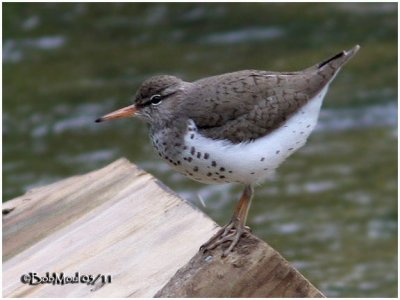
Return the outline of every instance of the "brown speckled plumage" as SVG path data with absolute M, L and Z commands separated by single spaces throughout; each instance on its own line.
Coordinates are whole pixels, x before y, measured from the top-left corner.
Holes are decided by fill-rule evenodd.
M 320 91 L 331 79 L 337 70 L 349 58 L 344 55 L 318 69 L 318 65 L 300 72 L 288 72 L 284 73 L 250 70 L 235 72 L 206 78 L 194 82 L 194 92 L 187 99 L 186 111 L 189 118 L 193 119 L 203 135 L 215 139 L 227 139 L 234 143 L 255 139 L 266 134 L 277 127 Z M 196 108 L 201 100 L 201 109 Z

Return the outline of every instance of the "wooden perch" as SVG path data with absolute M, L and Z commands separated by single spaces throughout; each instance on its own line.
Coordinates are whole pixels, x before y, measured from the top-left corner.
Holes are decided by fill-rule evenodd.
M 234 252 L 225 258 L 221 258 L 223 248 L 219 248 L 206 253 L 197 253 L 190 262 L 178 271 L 174 276 L 155 296 L 160 297 L 257 297 L 288 297 L 325 297 L 314 286 L 297 271 L 277 252 L 265 243 L 253 235 L 242 238 Z
M 242 239 L 236 251 L 226 258 L 221 258 L 221 247 L 203 254 L 198 252 L 200 245 L 207 241 L 219 227 L 199 210 L 180 198 L 156 179 L 138 168 L 125 159 L 121 159 L 103 168 L 84 175 L 72 177 L 28 192 L 24 195 L 3 204 L 3 297 L 228 297 L 323 297 L 323 295 L 292 267 L 274 250 L 265 243 L 252 235 Z M 21 275 L 36 271 L 39 276 L 45 276 L 46 272 L 62 272 L 69 277 L 78 272 L 82 275 L 111 275 L 112 282 L 104 284 L 99 281 L 93 285 L 81 284 L 54 285 L 50 284 L 30 285 L 21 283 Z

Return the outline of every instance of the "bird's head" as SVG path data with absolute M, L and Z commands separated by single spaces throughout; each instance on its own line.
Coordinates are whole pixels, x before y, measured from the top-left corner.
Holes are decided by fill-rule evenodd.
M 160 124 L 174 117 L 174 113 L 184 97 L 185 90 L 190 84 L 176 77 L 167 75 L 158 75 L 150 78 L 143 82 L 134 97 L 133 104 L 105 115 L 97 119 L 96 122 L 101 122 L 121 118 L 137 116 L 151 125 Z

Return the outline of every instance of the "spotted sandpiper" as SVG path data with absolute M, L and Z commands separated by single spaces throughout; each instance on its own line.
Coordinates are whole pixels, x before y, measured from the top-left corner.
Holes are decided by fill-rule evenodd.
M 245 224 L 253 194 L 253 186 L 266 180 L 285 159 L 303 146 L 316 124 L 322 102 L 330 84 L 343 65 L 361 48 L 357 45 L 348 51 L 343 51 L 324 61 L 304 70 L 296 72 L 276 72 L 252 70 L 246 70 L 209 77 L 192 82 L 186 82 L 176 77 L 167 75 L 154 76 L 143 82 L 134 98 L 134 104 L 115 111 L 96 120 L 97 122 L 126 117 L 137 116 L 150 125 L 150 138 L 159 156 L 165 160 L 176 170 L 197 181 L 210 184 L 217 183 L 239 183 L 245 186 L 244 191 L 229 223 L 223 227 L 206 243 L 200 248 L 204 251 L 210 250 L 224 243 L 228 245 L 222 255 L 227 256 L 234 248 L 242 235 L 248 233 L 249 229 Z

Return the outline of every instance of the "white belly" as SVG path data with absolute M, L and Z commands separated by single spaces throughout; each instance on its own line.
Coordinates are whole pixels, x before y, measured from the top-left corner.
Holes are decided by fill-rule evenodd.
M 193 179 L 206 183 L 213 183 L 236 182 L 246 184 L 256 184 L 262 182 L 273 173 L 276 168 L 289 156 L 305 144 L 308 137 L 316 125 L 322 102 L 329 86 L 326 86 L 322 91 L 291 117 L 280 127 L 263 137 L 251 142 L 233 144 L 229 141 L 223 140 L 212 140 L 200 134 L 195 128 L 194 121 L 190 125 L 194 130 L 188 131 L 184 138 L 187 149 L 182 152 L 182 163 L 178 166 L 173 166 L 179 171 L 184 173 Z

